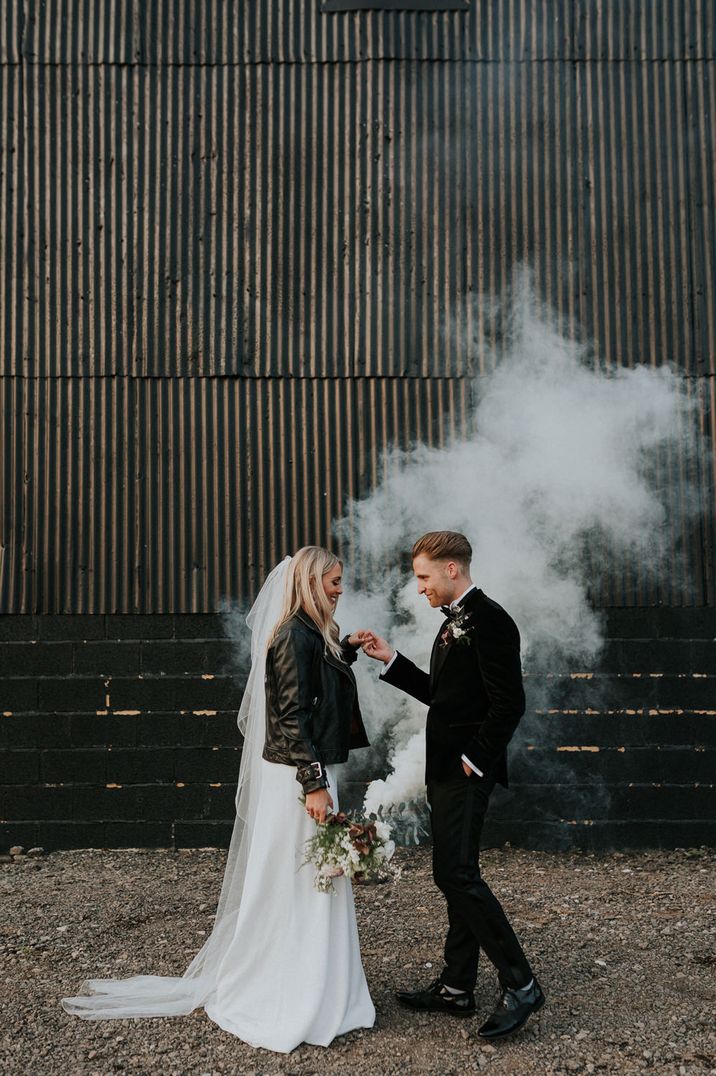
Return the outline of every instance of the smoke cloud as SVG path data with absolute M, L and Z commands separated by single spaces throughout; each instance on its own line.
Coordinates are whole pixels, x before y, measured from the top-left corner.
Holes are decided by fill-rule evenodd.
M 567 338 L 550 312 L 538 306 L 527 276 L 521 275 L 507 303 L 486 302 L 497 344 L 489 356 L 491 372 L 476 380 L 476 402 L 467 434 L 438 449 L 421 444 L 389 453 L 385 481 L 362 500 L 352 503 L 335 530 L 354 563 L 338 616 L 345 629 L 372 628 L 426 670 L 441 615 L 419 597 L 406 555 L 415 539 L 430 529 L 462 530 L 474 545 L 473 581 L 511 613 L 520 628 L 525 671 L 592 667 L 603 644 L 603 617 L 590 603 L 590 592 L 605 574 L 636 563 L 643 577 L 659 572 L 670 535 L 669 518 L 671 491 L 664 483 L 658 463 L 678 442 L 687 461 L 693 446 L 692 403 L 680 374 L 667 367 L 606 368 L 586 345 Z M 361 703 L 375 747 L 369 759 L 360 765 L 362 777 L 374 776 L 387 761 L 391 774 L 369 786 L 365 806 L 369 811 L 423 798 L 425 707 L 377 680 L 381 665 L 361 656 L 357 666 Z M 699 509 L 682 474 L 678 493 L 687 511 Z

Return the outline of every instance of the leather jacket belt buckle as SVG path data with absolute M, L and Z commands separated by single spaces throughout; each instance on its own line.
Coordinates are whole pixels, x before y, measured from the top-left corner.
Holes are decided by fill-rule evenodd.
M 297 775 L 298 779 L 301 783 L 305 783 L 308 780 L 322 780 L 324 777 L 324 771 L 321 763 L 317 761 L 299 769 Z

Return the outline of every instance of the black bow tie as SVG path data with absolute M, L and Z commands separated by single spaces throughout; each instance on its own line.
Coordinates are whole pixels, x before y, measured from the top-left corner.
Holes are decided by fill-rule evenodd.
M 458 616 L 460 612 L 460 608 L 453 608 L 448 605 L 441 606 L 441 611 L 447 619 L 452 619 Z

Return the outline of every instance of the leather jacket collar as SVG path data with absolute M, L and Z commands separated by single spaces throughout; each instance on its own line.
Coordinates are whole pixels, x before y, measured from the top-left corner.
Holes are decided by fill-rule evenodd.
M 304 609 L 300 608 L 295 615 L 299 619 L 308 627 L 318 634 L 322 636 L 322 634 L 318 626 Z
M 301 607 L 295 615 L 303 624 L 315 632 L 320 637 L 324 660 L 338 670 L 346 674 L 355 682 L 353 673 L 349 666 L 343 661 L 336 657 L 327 645 L 320 629 L 307 612 Z

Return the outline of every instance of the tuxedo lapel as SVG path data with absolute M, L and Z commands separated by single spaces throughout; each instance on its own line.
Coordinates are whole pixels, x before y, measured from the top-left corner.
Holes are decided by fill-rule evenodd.
M 431 686 L 434 686 L 442 671 L 449 653 L 456 641 L 450 635 L 445 642 L 441 639 L 450 621 L 446 621 L 435 640 L 431 654 L 430 671 Z M 465 598 L 460 608 L 465 610 L 471 615 L 476 611 L 482 591 L 474 588 Z
M 451 639 L 443 641 L 442 637 L 446 627 L 443 625 L 434 642 L 431 656 L 430 671 L 431 685 L 435 684 L 442 669 L 451 645 Z
M 451 641 L 445 643 L 439 642 L 437 649 L 433 679 L 434 684 L 437 681 L 442 671 L 452 645 L 453 645 Z
M 435 679 L 435 674 L 438 650 L 440 645 L 440 632 L 436 637 L 433 644 L 430 661 L 430 678 L 432 684 Z

